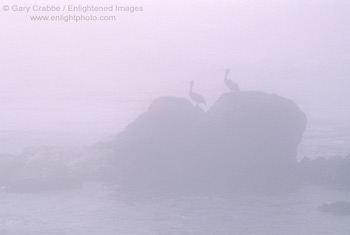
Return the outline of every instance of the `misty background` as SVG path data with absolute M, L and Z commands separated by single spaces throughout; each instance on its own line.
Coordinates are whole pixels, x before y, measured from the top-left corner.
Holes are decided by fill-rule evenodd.
M 121 1 L 117 4 L 143 6 L 143 12 L 117 14 L 117 21 L 103 22 L 31 22 L 27 13 L 1 12 L 0 17 L 0 131 L 16 131 L 68 133 L 75 133 L 78 140 L 80 133 L 96 133 L 98 138 L 120 131 L 146 109 L 153 99 L 162 95 L 188 97 L 189 80 L 196 80 L 196 91 L 206 97 L 209 106 L 227 89 L 223 81 L 225 68 L 231 68 L 230 77 L 238 83 L 242 90 L 259 90 L 278 94 L 294 100 L 308 116 L 307 136 L 316 127 L 326 136 L 335 132 L 333 128 L 350 128 L 346 122 L 350 117 L 349 81 L 350 68 L 348 64 L 350 60 L 350 2 L 344 0 L 330 1 L 326 0 L 266 1 L 175 1 L 169 2 L 148 0 L 150 1 Z M 84 1 L 84 4 L 111 5 L 108 1 Z M 14 4 L 38 4 L 34 1 L 19 1 Z M 55 4 L 55 1 L 45 1 L 45 4 Z M 345 140 L 338 136 L 338 140 L 343 144 Z M 1 0 L 1 5 L 9 3 Z

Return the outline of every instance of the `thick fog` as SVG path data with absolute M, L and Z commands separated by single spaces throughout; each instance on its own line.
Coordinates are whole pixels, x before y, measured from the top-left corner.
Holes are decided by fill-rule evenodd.
M 349 105 L 348 93 L 349 81 L 349 17 L 350 3 L 346 1 L 317 1 L 208 1 L 175 1 L 171 2 L 157 1 L 133 2 L 144 7 L 144 11 L 131 14 L 119 14 L 116 22 L 30 22 L 27 13 L 2 12 L 1 17 L 0 59 L 1 65 L 0 93 L 2 110 L 0 129 L 77 131 L 88 132 L 114 132 L 120 130 L 140 113 L 144 111 L 152 100 L 161 95 L 172 95 L 187 97 L 189 81 L 196 80 L 196 89 L 212 104 L 226 88 L 223 82 L 224 68 L 231 67 L 231 76 L 240 86 L 242 90 L 258 90 L 280 94 L 294 100 L 312 117 L 314 112 L 325 118 L 333 118 L 335 108 Z
M 344 0 L 274 0 L 162 1 L 158 0 L 84 1 L 0 1 L 0 234 L 248 234 L 346 234 L 350 229 L 348 221 L 338 216 L 350 216 L 350 101 L 349 97 L 350 77 L 350 1 Z

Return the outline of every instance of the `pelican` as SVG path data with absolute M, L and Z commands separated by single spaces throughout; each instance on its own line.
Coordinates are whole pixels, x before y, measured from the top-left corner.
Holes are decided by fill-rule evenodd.
M 240 90 L 240 89 L 238 85 L 238 84 L 233 81 L 228 79 L 228 74 L 230 73 L 230 69 L 226 69 L 225 74 L 225 76 L 224 81 L 226 85 L 230 90 L 232 92 L 239 92 Z
M 192 80 L 190 83 L 190 88 L 189 95 L 192 100 L 196 102 L 196 106 L 200 105 L 198 104 L 202 104 L 206 105 L 206 103 L 205 98 L 201 95 L 193 92 L 194 81 Z

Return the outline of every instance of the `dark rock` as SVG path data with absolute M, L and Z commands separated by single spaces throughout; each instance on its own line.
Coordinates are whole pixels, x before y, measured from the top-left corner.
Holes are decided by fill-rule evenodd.
M 261 185 L 266 188 L 290 184 L 296 163 L 296 151 L 306 125 L 306 116 L 293 101 L 275 95 L 251 91 L 252 92 L 229 93 L 223 94 L 217 102 L 206 113 L 199 108 L 193 106 L 187 99 L 172 97 L 162 97 L 155 100 L 146 112 L 142 114 L 111 142 L 113 147 L 117 154 L 115 161 L 117 179 L 120 183 L 165 187 L 194 187 L 225 188 L 230 189 L 238 186 L 257 187 Z
M 350 214 L 350 203 L 348 202 L 342 201 L 339 201 L 331 203 L 328 204 L 326 203 L 322 205 L 319 207 L 320 211 L 327 213 L 330 213 L 334 215 L 343 216 L 349 216 Z
M 118 167 L 117 171 L 118 177 L 122 182 L 135 183 L 139 186 L 145 186 L 154 185 L 162 187 L 181 185 L 185 184 L 188 178 L 195 169 L 191 157 L 193 128 L 198 121 L 204 116 L 204 111 L 195 107 L 187 100 L 183 98 L 169 97 L 160 97 L 151 104 L 147 112 L 140 115 L 135 121 L 128 125 L 122 133 L 117 137 L 115 145 L 119 155 L 116 164 Z
M 350 189 L 350 158 L 346 157 L 336 156 L 332 156 L 327 158 L 323 157 L 319 157 L 311 160 L 307 158 L 303 158 L 298 164 L 297 170 L 298 172 L 298 179 L 300 183 L 305 184 L 317 185 L 326 186 L 333 188 L 340 189 Z
M 213 171 L 213 175 L 218 176 L 225 184 L 237 186 L 251 186 L 255 187 L 259 186 L 268 187 L 282 186 L 290 182 L 296 165 L 296 152 L 304 131 L 306 124 L 306 116 L 293 101 L 281 97 L 276 95 L 260 92 L 250 91 L 251 92 L 229 93 L 223 94 L 217 102 L 209 109 L 196 134 L 200 139 L 198 148 L 202 155 L 207 159 L 209 171 Z
M 6 165 L 7 169 L 3 169 L 3 173 L 5 181 L 0 183 L 6 191 L 20 193 L 35 193 L 57 191 L 62 191 L 76 189 L 80 188 L 82 186 L 82 182 L 76 177 L 63 158 L 67 156 L 61 148 L 52 146 L 39 146 L 25 149 L 21 155 L 11 157 Z

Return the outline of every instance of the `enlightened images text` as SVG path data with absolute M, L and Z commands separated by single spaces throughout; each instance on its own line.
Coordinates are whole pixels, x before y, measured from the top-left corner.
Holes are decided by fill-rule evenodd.
M 142 6 L 126 6 L 114 5 L 106 6 L 84 5 L 62 5 L 64 6 L 56 5 L 42 5 L 44 6 L 36 5 L 30 6 L 12 5 L 10 9 L 15 12 L 24 12 L 29 13 L 30 11 L 35 12 L 79 12 L 83 13 L 90 12 L 128 12 L 132 13 L 136 12 L 140 12 L 144 10 Z

